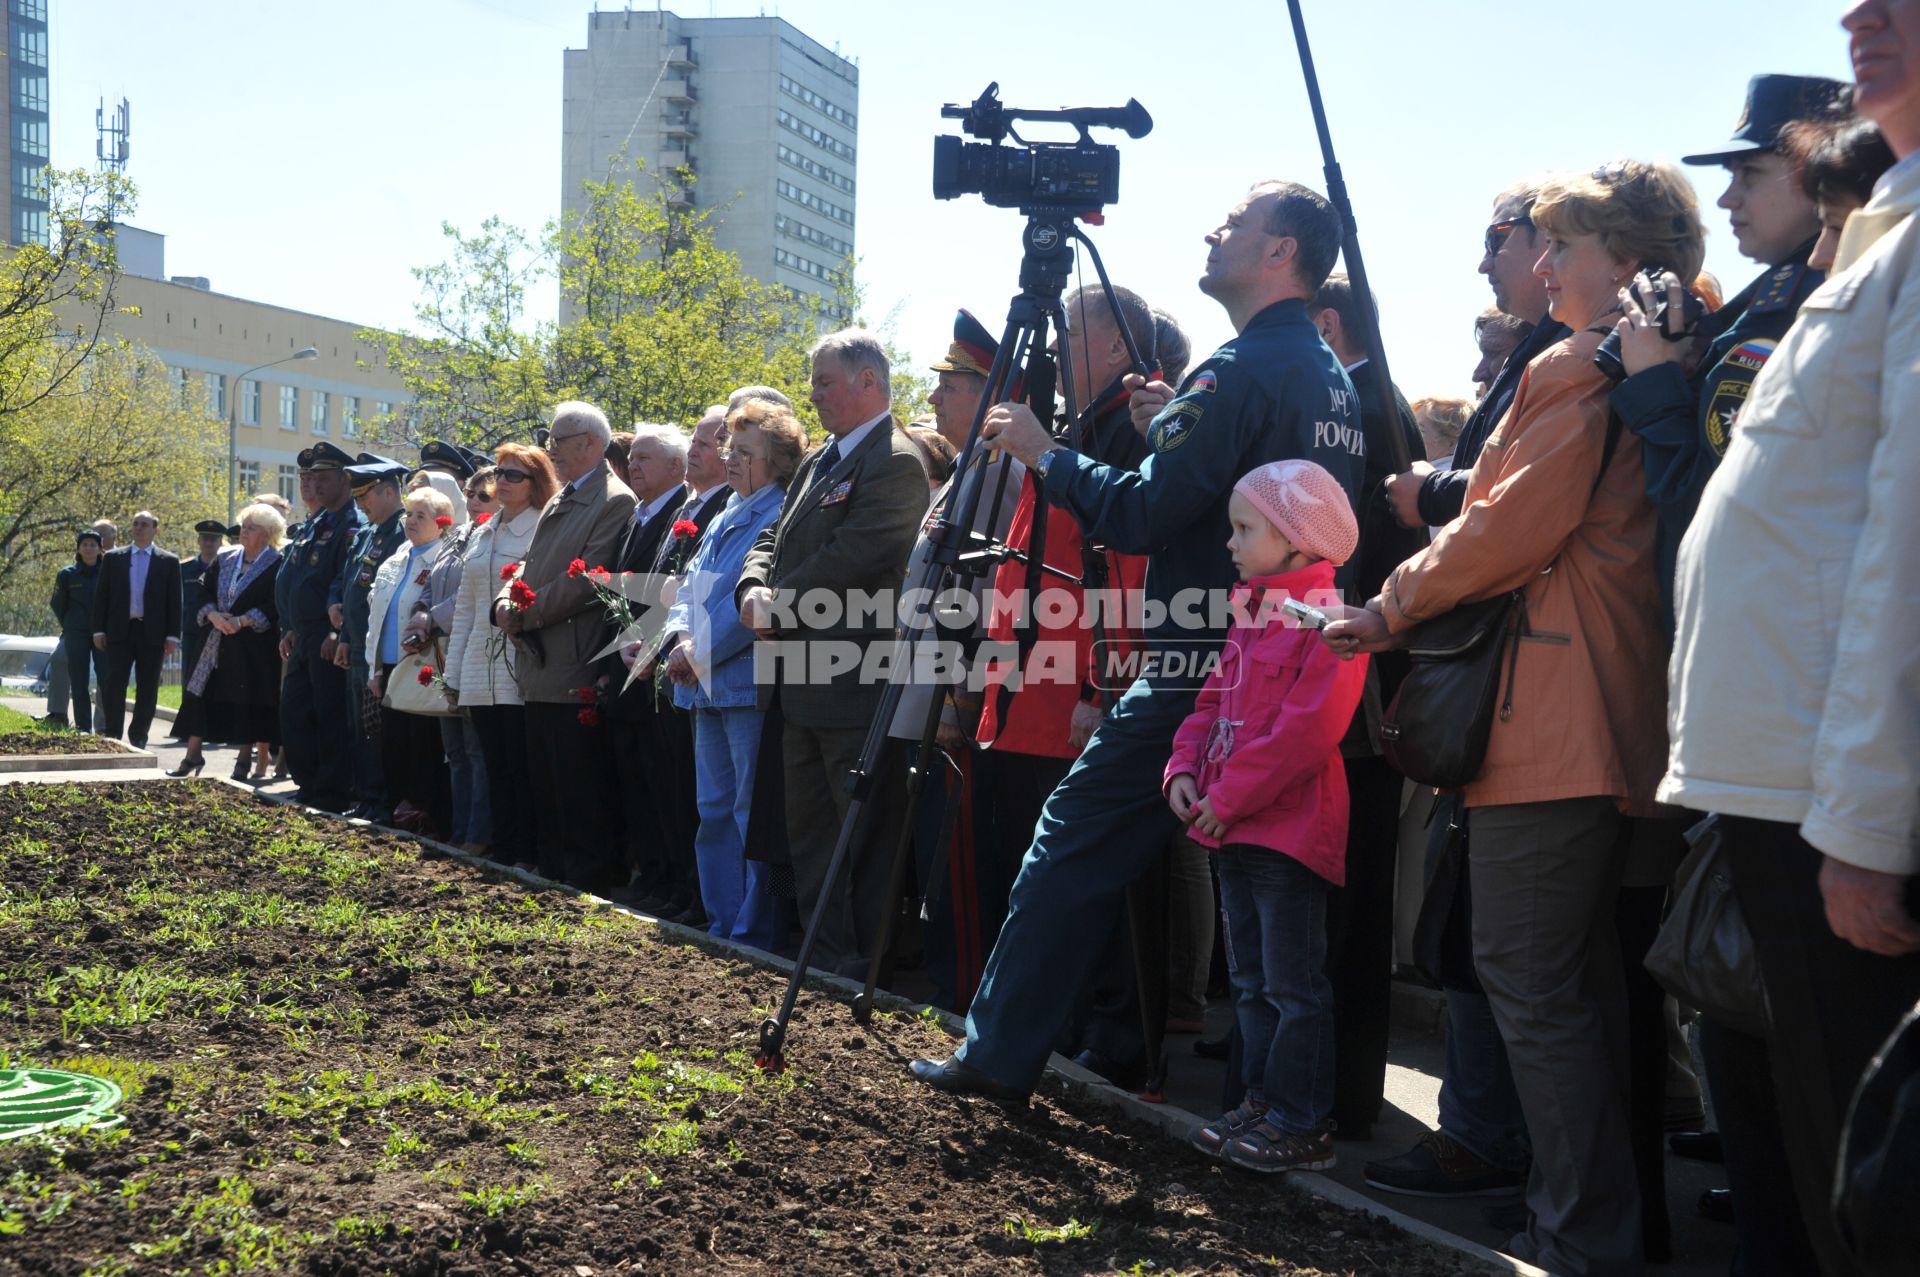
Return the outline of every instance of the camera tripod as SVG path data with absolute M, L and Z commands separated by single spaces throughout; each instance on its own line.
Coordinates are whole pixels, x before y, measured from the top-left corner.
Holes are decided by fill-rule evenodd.
M 1085 245 L 1111 306 L 1111 284 L 1095 245 L 1075 223 L 1084 212 L 1052 208 L 1026 208 L 1019 284 L 968 437 L 956 463 L 947 498 L 926 535 L 933 552 L 906 585 L 908 599 L 936 601 L 956 579 L 978 577 L 1009 557 L 1027 563 L 1030 583 L 1043 574 L 1095 589 L 1102 584 L 1090 570 L 1078 578 L 1044 562 L 1046 499 L 1036 501 L 1031 553 L 1018 552 L 977 527 L 991 467 L 980 435 L 989 408 L 1013 398 L 1017 375 L 1024 369 L 1024 398 L 1043 421 L 1051 414 L 1056 378 L 1055 358 L 1048 350 L 1048 328 L 1060 336 L 1058 357 L 1067 361 L 1064 393 L 1067 421 L 1077 422 L 1064 299 L 1074 260 L 1073 243 Z M 758 1065 L 780 1070 L 790 1020 L 823 920 L 842 879 L 873 795 L 875 781 L 907 679 L 918 666 L 917 649 L 949 632 L 927 602 L 924 611 L 909 619 L 896 648 L 894 667 L 848 782 L 851 800 L 778 1012 L 760 1025 Z M 944 696 L 931 696 L 918 737 L 919 747 L 907 772 L 907 807 L 889 870 L 886 904 L 870 957 L 865 987 L 852 1008 L 857 1022 L 867 1023 L 901 903 L 918 806 L 937 754 L 935 742 Z M 1141 955 L 1141 903 L 1129 892 L 1128 915 L 1150 1064 L 1149 1095 L 1159 1095 L 1165 1076 L 1159 1015 L 1147 1015 L 1149 984 Z M 1135 371 L 1152 373 L 1116 305 L 1114 317 Z M 998 509 L 1009 469 L 1000 465 L 988 510 Z M 1105 563 L 1105 551 L 1089 547 L 1086 563 Z

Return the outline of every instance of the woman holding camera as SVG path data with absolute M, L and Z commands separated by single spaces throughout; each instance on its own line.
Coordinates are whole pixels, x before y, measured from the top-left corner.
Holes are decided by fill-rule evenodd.
M 1704 258 L 1704 235 L 1691 187 L 1673 167 L 1626 161 L 1547 182 L 1531 215 L 1547 241 L 1535 272 L 1546 281 L 1551 315 L 1576 331 L 1530 363 L 1513 403 L 1473 467 L 1462 514 L 1387 579 L 1378 597 L 1326 628 L 1325 641 L 1342 653 L 1383 650 L 1404 642 L 1419 622 L 1520 589 L 1520 626 L 1501 676 L 1502 702 L 1479 774 L 1463 789 L 1470 819 L 1473 956 L 1506 1045 L 1534 1150 L 1527 1231 L 1508 1245 L 1511 1253 L 1559 1273 L 1638 1273 L 1644 1258 L 1641 1206 L 1629 1140 L 1626 1005 L 1614 910 L 1627 850 L 1628 816 L 1648 815 L 1665 755 L 1665 634 L 1656 565 L 1656 514 L 1646 495 L 1638 440 L 1609 419 L 1610 382 L 1593 360 L 1617 316 L 1620 288 L 1640 270 L 1657 266 L 1694 278 Z

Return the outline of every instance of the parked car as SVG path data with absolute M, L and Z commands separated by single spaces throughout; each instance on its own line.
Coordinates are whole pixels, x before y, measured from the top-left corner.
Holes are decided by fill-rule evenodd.
M 46 695 L 52 658 L 60 639 L 55 637 L 0 636 L 0 689 L 9 693 L 42 696 Z

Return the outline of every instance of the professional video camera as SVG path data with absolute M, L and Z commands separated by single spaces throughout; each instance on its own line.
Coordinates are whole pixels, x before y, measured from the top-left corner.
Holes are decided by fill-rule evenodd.
M 966 143 L 952 134 L 935 138 L 933 192 L 939 200 L 978 193 L 991 205 L 1028 211 L 1093 212 L 1118 199 L 1119 155 L 1117 147 L 1091 141 L 1090 127 L 1117 128 L 1138 139 L 1152 130 L 1152 118 L 1136 99 L 1119 108 L 1069 108 L 1057 110 L 1008 109 L 999 101 L 996 81 L 968 106 L 949 104 L 941 107 L 942 118 L 960 119 L 965 133 L 988 140 L 984 143 Z M 1067 122 L 1078 128 L 1079 138 L 1071 142 L 1027 142 L 1011 127 L 1014 120 Z M 1011 136 L 1014 146 L 1001 144 Z

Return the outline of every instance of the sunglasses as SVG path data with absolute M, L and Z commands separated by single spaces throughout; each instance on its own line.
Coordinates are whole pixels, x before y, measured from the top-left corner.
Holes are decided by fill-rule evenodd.
M 532 476 L 527 472 L 522 470 L 510 468 L 498 468 L 496 472 L 496 479 L 501 482 L 517 483 L 529 481 Z
M 1529 216 L 1492 223 L 1486 228 L 1484 236 L 1485 255 L 1489 257 L 1496 256 L 1513 232 L 1522 227 L 1532 228 L 1533 224 Z

